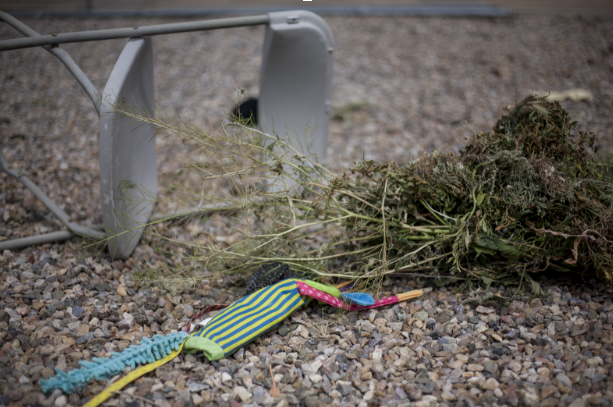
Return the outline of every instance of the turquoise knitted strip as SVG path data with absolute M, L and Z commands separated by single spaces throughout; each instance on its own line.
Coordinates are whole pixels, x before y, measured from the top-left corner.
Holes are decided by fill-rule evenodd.
M 152 363 L 166 356 L 179 348 L 181 344 L 189 335 L 182 331 L 165 336 L 156 335 L 151 339 L 143 337 L 139 345 L 132 345 L 120 353 L 113 352 L 110 358 L 94 358 L 90 361 L 80 361 L 81 369 L 75 369 L 69 372 L 64 372 L 56 368 L 57 375 L 46 380 L 42 378 L 39 382 L 42 392 L 49 393 L 56 389 L 60 389 L 68 394 L 76 391 L 93 380 L 108 380 L 113 376 L 122 372 L 129 366 L 132 370 L 138 365 Z

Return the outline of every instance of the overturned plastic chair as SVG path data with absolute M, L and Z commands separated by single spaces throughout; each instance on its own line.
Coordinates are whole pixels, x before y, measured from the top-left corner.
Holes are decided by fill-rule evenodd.
M 40 35 L 10 15 L 0 11 L 0 19 L 30 38 L 0 41 L 0 51 L 30 47 L 43 46 L 63 62 L 88 94 L 100 116 L 100 161 L 101 201 L 103 212 L 103 225 L 86 228 L 69 221 L 69 217 L 29 180 L 11 170 L 7 161 L 0 152 L 0 168 L 24 184 L 70 230 L 14 240 L 0 242 L 0 250 L 21 248 L 32 245 L 64 240 L 76 235 L 98 240 L 106 240 L 112 257 L 117 260 L 129 257 L 140 240 L 144 225 L 153 217 L 158 219 L 180 216 L 186 213 L 153 215 L 153 205 L 157 192 L 157 161 L 155 145 L 155 128 L 151 124 L 134 123 L 113 110 L 115 104 L 122 103 L 149 114 L 154 114 L 153 75 L 153 49 L 151 36 L 155 35 L 222 28 L 267 24 L 260 78 L 260 111 L 264 130 L 290 137 L 294 147 L 304 149 L 311 144 L 319 160 L 325 159 L 330 105 L 333 43 L 331 31 L 320 17 L 308 11 L 274 12 L 267 15 L 76 33 Z M 101 96 L 70 56 L 57 44 L 108 39 L 131 38 L 121 54 Z M 198 208 L 207 212 L 215 208 Z

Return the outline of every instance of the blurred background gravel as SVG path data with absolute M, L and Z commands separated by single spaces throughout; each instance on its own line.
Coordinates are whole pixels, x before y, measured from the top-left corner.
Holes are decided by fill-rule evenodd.
M 575 88 L 588 89 L 594 97 L 592 101 L 562 103 L 582 129 L 594 132 L 604 152 L 613 152 L 613 18 L 523 15 L 501 18 L 325 17 L 336 40 L 332 100 L 334 118 L 330 126 L 327 165 L 337 171 L 362 158 L 383 161 L 395 160 L 401 165 L 425 152 L 448 148 L 456 152 L 471 133 L 489 130 L 503 113 L 504 107 L 526 96 L 531 91 L 559 91 Z M 100 222 L 98 147 L 98 117 L 84 92 L 60 62 L 41 49 L 27 49 L 0 53 L 0 138 L 4 154 L 14 168 L 21 169 L 76 220 L 85 224 Z M 182 116 L 217 127 L 237 102 L 237 87 L 247 90 L 247 96 L 257 96 L 264 27 L 252 27 L 154 37 L 156 102 L 162 112 L 172 117 Z M 30 194 L 5 174 L 0 174 L 0 239 L 20 237 L 62 228 Z M 113 66 L 127 41 L 123 40 L 63 45 L 101 92 Z M 132 18 L 95 19 L 45 18 L 22 20 L 40 33 L 64 32 L 169 23 L 186 19 Z M 175 142 L 159 138 L 158 145 L 160 177 L 171 172 L 184 162 L 185 151 Z M 0 27 L 0 40 L 21 37 L 4 23 Z

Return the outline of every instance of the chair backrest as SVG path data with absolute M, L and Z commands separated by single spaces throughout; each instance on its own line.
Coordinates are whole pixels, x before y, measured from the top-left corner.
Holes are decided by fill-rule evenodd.
M 329 119 L 333 53 L 333 39 L 331 31 L 323 19 L 314 13 L 306 11 L 286 11 L 269 13 L 270 22 L 266 30 L 260 77 L 260 90 L 258 110 L 261 128 L 271 134 L 275 131 L 280 137 L 290 136 L 293 146 L 316 156 L 321 163 L 325 163 Z
M 155 127 L 150 124 L 144 124 L 125 117 L 113 110 L 113 105 L 124 102 L 126 107 L 135 108 L 154 116 L 154 97 L 152 41 L 150 37 L 131 39 L 126 45 L 113 69 L 103 93 L 100 120 L 100 172 L 101 202 L 107 238 L 114 236 L 108 243 L 110 254 L 116 259 L 124 259 L 130 255 L 139 241 L 143 230 L 141 226 L 147 222 L 152 212 L 157 192 L 157 163 L 155 139 Z

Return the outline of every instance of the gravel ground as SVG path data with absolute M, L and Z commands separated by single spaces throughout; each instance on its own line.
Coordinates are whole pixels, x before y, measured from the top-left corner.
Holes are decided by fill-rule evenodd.
M 548 285 L 549 299 L 517 298 L 506 305 L 477 305 L 469 299 L 483 297 L 483 292 L 455 294 L 445 289 L 429 292 L 417 301 L 373 312 L 339 313 L 320 306 L 299 311 L 289 321 L 227 360 L 209 363 L 200 356 L 183 356 L 139 381 L 106 404 L 120 406 L 165 405 L 383 405 L 448 406 L 495 405 L 610 405 L 613 401 L 612 354 L 613 290 L 592 283 L 573 287 Z M 506 106 L 533 90 L 588 89 L 594 96 L 593 101 L 562 103 L 583 129 L 595 132 L 604 152 L 613 151 L 613 20 L 571 17 L 524 16 L 506 19 L 368 18 L 326 18 L 335 36 L 334 112 L 329 135 L 328 166 L 337 170 L 360 158 L 404 162 L 434 148 L 458 149 L 467 135 L 490 128 Z M 204 280 L 193 286 L 155 286 L 133 278 L 144 262 L 154 267 L 173 266 L 173 259 L 158 257 L 150 247 L 141 244 L 127 262 L 109 262 L 105 255 L 89 257 L 75 241 L 0 254 L 3 290 L 0 294 L 0 405 L 79 405 L 101 389 L 102 383 L 91 384 L 80 395 L 42 395 L 36 381 L 53 373 L 52 367 L 69 368 L 82 359 L 105 356 L 155 333 L 181 329 L 195 310 L 212 302 L 230 302 L 242 296 L 241 279 Z M 0 138 L 5 155 L 13 167 L 21 169 L 71 215 L 72 219 L 86 225 L 100 222 L 97 131 L 98 119 L 88 99 L 59 62 L 40 49 L 0 52 Z M 264 28 L 256 27 L 155 38 L 156 99 L 161 110 L 172 116 L 186 114 L 215 126 L 234 105 L 237 86 L 255 96 Z M 59 230 L 62 226 L 22 187 L 0 173 L 0 240 Z M 101 91 L 125 40 L 64 46 Z M 23 21 L 41 33 L 166 23 L 169 19 L 32 19 Z M 158 140 L 160 180 L 180 166 L 186 153 L 175 141 Z M 409 280 L 388 281 L 384 289 L 394 293 L 409 290 L 417 284 Z M 269 363 L 282 396 L 270 398 Z M 10 28 L 0 25 L 0 39 L 19 37 Z M 509 298 L 514 293 L 490 287 L 491 294 Z

